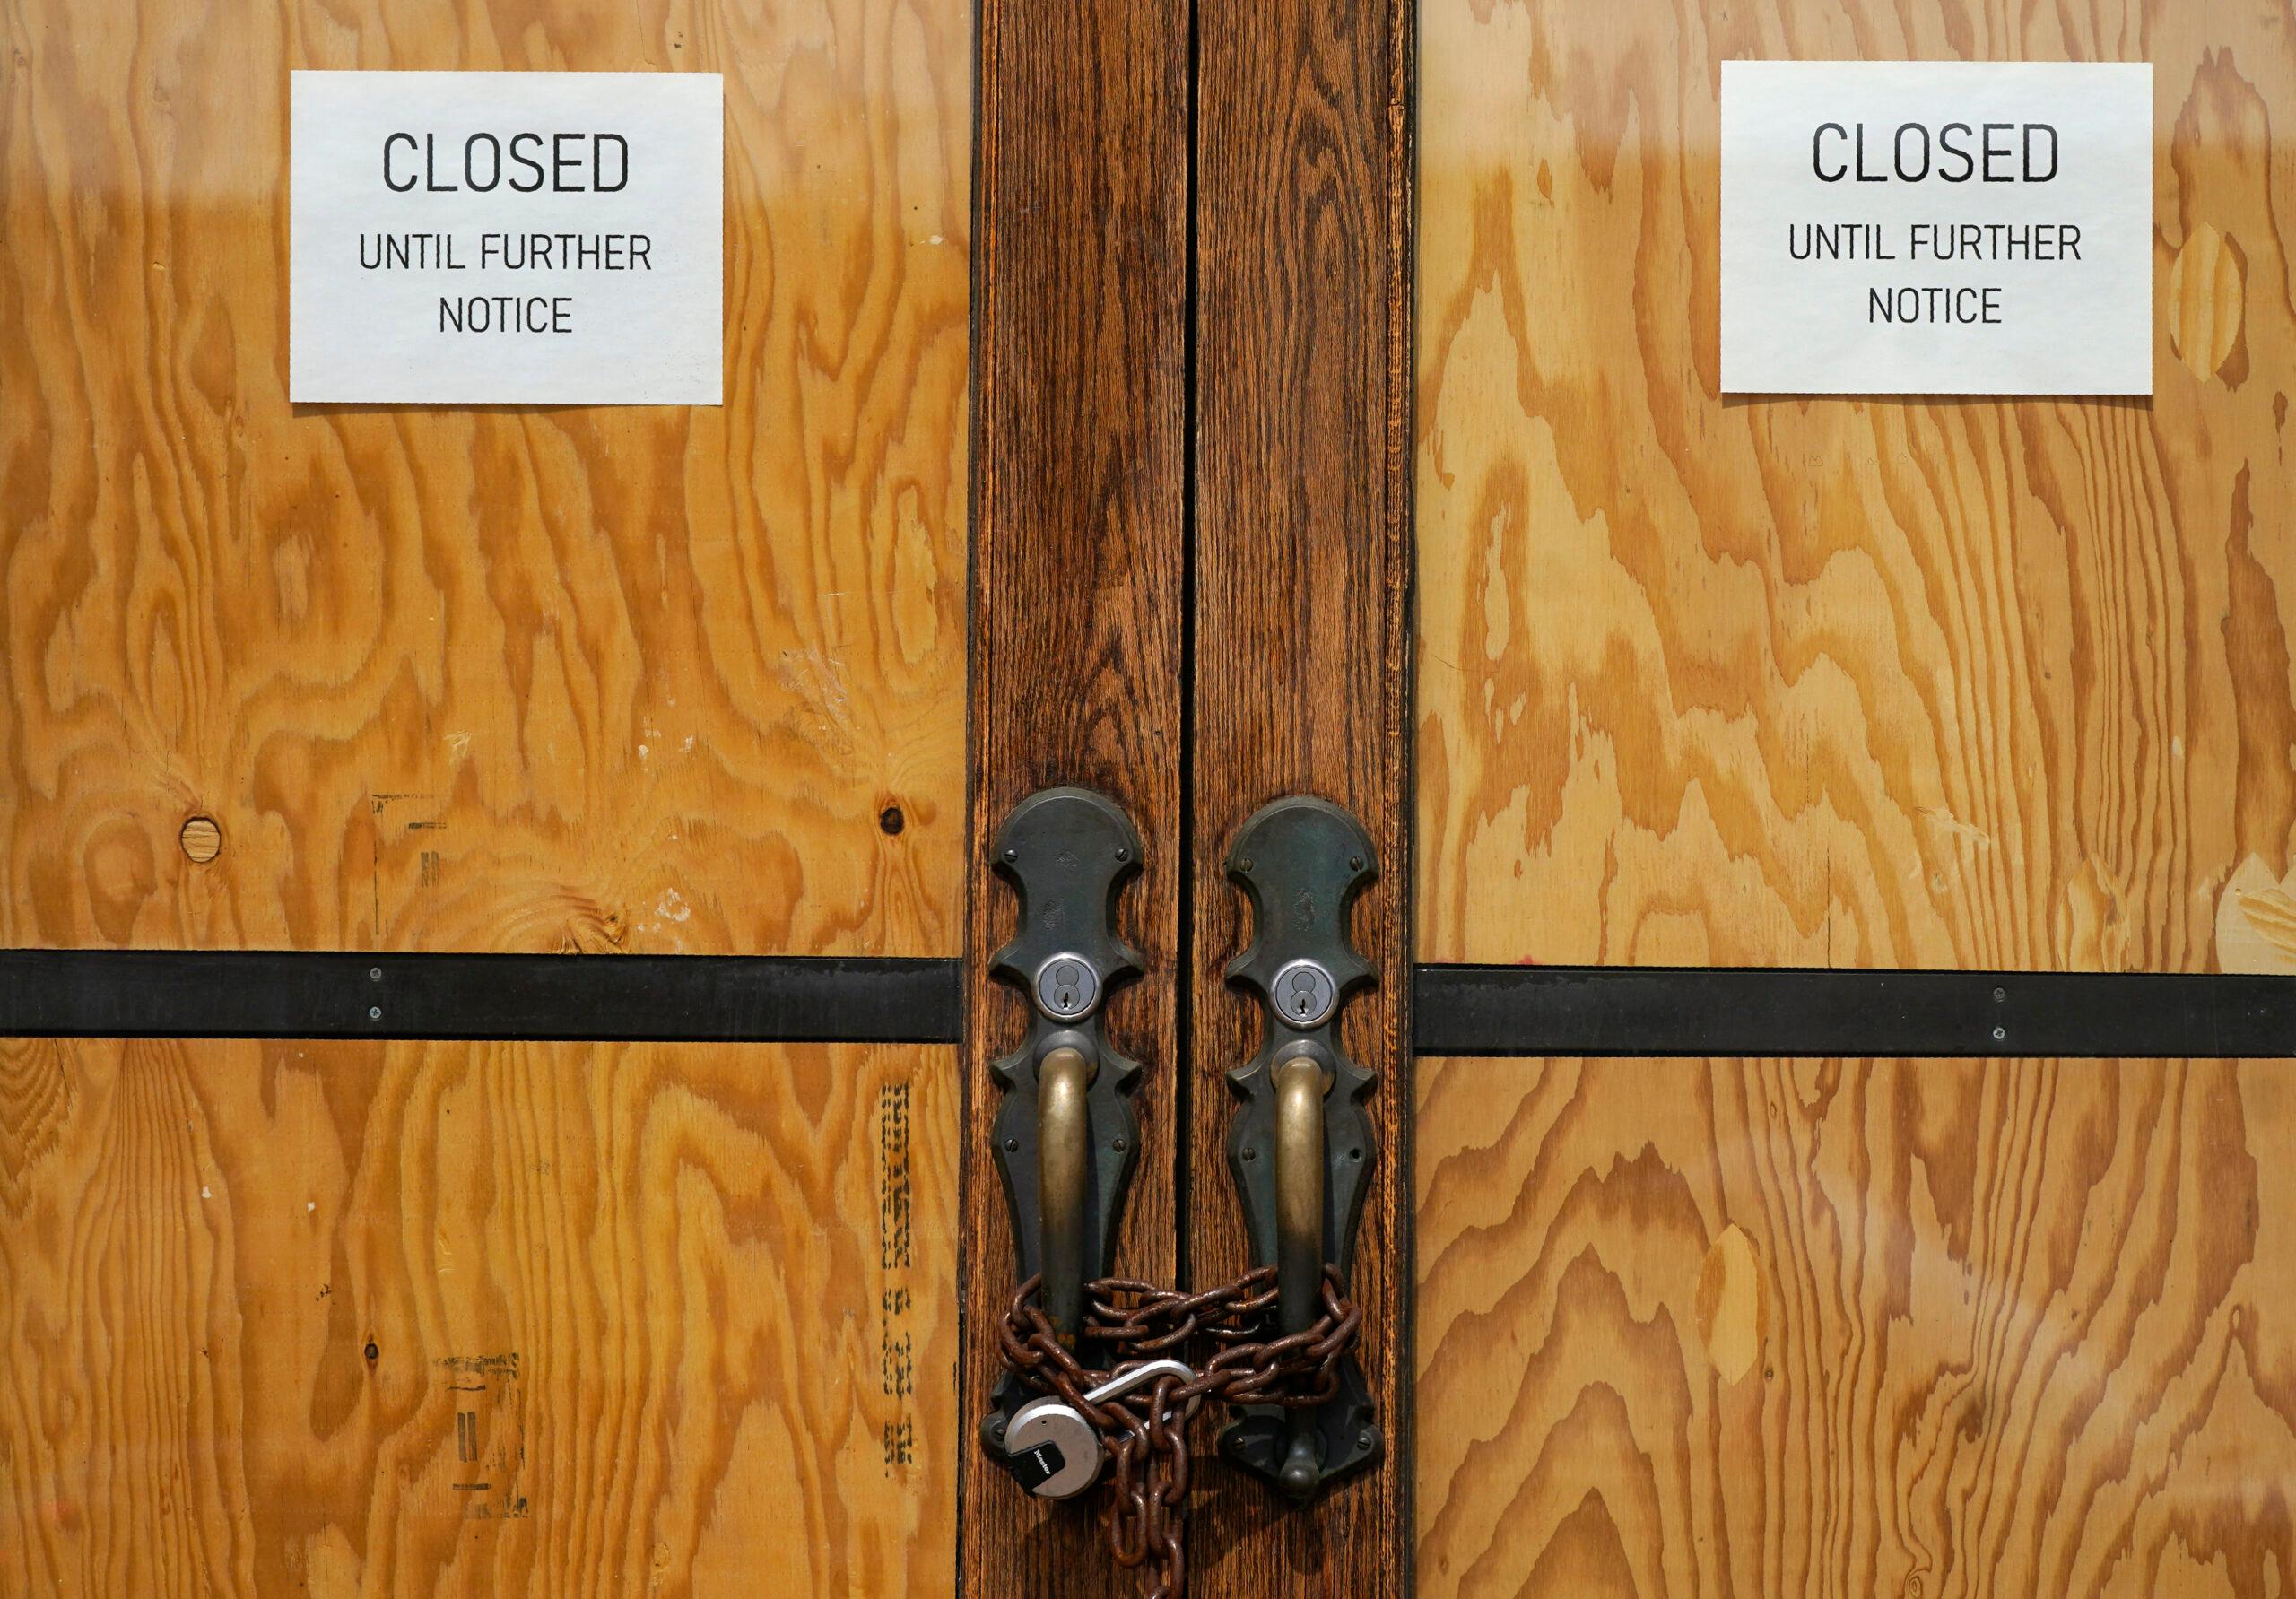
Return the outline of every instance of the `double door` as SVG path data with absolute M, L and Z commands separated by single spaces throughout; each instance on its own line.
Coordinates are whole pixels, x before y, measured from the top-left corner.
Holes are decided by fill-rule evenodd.
M 1139 1138 L 1106 1267 L 1159 1284 L 1214 1285 L 1257 1263 L 1229 1145 L 1266 1018 L 1226 974 L 1256 932 L 1230 850 L 1264 805 L 1309 795 L 1349 812 L 1371 847 L 1350 934 L 1377 978 L 1339 1010 L 1371 1135 L 1349 1281 L 1378 1449 L 1297 1507 L 1197 1436 L 1187 1539 L 1196 1593 L 2249 1595 L 2296 1569 L 2289 1163 L 2296 940 L 2296 552 L 2286 513 L 2290 39 L 2269 16 L 2158 0 L 2015 18 L 1909 5 L 950 4 L 107 8 L 33 1 L 9 14 L 0 274 L 0 1590 L 77 1593 L 1100 1592 L 1123 1584 L 1088 1505 L 1032 1499 L 982 1445 L 1018 1264 L 994 1131 L 1030 1001 L 988 971 L 1022 915 L 991 843 L 1031 794 L 1083 786 L 1128 816 L 1141 855 L 1114 908 L 1141 970 L 1105 999 Z M 286 398 L 288 72 L 300 67 L 722 72 L 726 86 L 725 404 L 691 408 L 299 407 Z M 2146 400 L 1730 396 L 1719 381 L 1720 64 L 1735 59 L 2147 60 L 2153 65 L 2152 395 Z

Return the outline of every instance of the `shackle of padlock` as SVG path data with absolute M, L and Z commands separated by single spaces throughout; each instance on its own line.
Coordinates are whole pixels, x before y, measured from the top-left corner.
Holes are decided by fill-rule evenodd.
M 1004 1433 L 1004 1445 L 1013 1474 L 1038 1498 L 1068 1499 L 1087 1490 L 1098 1477 L 1106 1456 L 1098 1430 L 1080 1410 L 1056 1396 L 1047 1396 L 1025 1403 L 1013 1413 Z M 1152 1360 L 1117 1375 L 1083 1394 L 1087 1403 L 1101 1404 L 1168 1377 L 1184 1383 L 1194 1380 L 1195 1371 L 1182 1361 L 1170 1358 Z

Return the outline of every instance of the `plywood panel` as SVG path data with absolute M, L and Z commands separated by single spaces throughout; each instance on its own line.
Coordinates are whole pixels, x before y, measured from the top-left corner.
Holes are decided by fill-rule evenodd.
M 2287 1062 L 1422 1062 L 1418 1114 L 1418 1572 L 1426 1593 L 1674 1596 L 2263 1595 L 2284 1591 L 2296 1557 L 2296 1180 L 2285 1154 L 2296 1134 L 2296 1084 Z
M 9 0 L 0 102 L 0 943 L 13 945 L 953 953 L 961 898 L 970 6 L 958 0 L 831 0 L 808 8 L 586 0 L 215 6 L 196 0 L 123 5 Z M 286 402 L 287 74 L 297 67 L 723 70 L 726 93 L 726 403 L 722 409 L 292 408 Z
M 1631 0 L 1599 5 L 1432 0 L 1423 12 L 1418 365 L 1420 929 L 1425 960 L 2296 970 L 2291 831 L 2296 828 L 2296 517 L 2286 431 L 2296 328 L 2285 228 L 2296 210 L 2296 42 L 2279 11 L 2216 0 L 2096 0 L 2040 7 L 1970 7 L 1923 0 Z M 1727 401 L 1718 395 L 1718 91 L 1720 62 L 1730 57 L 2152 60 L 2157 66 L 2152 402 Z
M 0 1045 L 0 1591 L 72 1595 L 667 1595 L 775 1592 L 947 1593 L 953 1577 L 955 1094 L 949 1049 L 25 1042 Z

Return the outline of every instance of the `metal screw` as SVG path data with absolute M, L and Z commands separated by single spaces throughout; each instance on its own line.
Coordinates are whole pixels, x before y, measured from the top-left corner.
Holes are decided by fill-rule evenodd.
M 1115 858 L 1120 862 L 1129 861 L 1130 857 L 1130 852 L 1127 847 L 1118 847 L 1115 851 Z
M 1016 1151 L 1019 1146 L 1017 1138 L 1009 1137 L 1004 1140 L 1004 1148 L 1008 1152 Z
M 370 968 L 370 980 L 378 981 L 381 980 L 383 975 L 382 970 L 379 967 Z
M 1257 1151 L 1256 1147 L 1248 1146 L 1241 1152 L 1241 1158 L 1247 1161 L 1257 1160 Z
M 1360 856 L 1352 856 L 1349 861 L 1350 870 L 1361 871 L 1364 865 L 1363 857 Z
M 1127 1147 L 1126 1140 L 1119 1135 L 1112 1141 L 1112 1148 L 1118 1152 L 1124 1151 Z
M 1993 998 L 1997 1004 L 2005 1001 L 2005 989 L 2002 987 L 1996 987 L 1993 991 Z
M 1359 1433 L 1357 1443 L 1360 1449 L 1370 1450 L 1374 1445 L 1374 1437 L 1371 1431 L 1368 1429 Z
M 383 1013 L 380 1006 L 370 1006 L 369 1016 L 371 1021 L 379 1021 Z
M 1016 847 L 1007 847 L 1004 853 L 1004 858 L 1009 862 L 1017 861 L 1019 852 Z
M 2005 1028 L 1997 1026 L 1993 1029 L 1992 1037 L 1997 1043 L 2005 1039 Z
M 1244 859 L 1239 863 L 1239 870 L 1248 873 L 1254 869 L 1254 862 L 1249 859 Z

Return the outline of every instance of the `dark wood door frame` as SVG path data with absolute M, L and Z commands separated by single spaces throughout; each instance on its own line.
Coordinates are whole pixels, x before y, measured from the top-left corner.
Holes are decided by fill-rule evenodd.
M 988 878 L 987 841 L 1010 806 L 1040 786 L 1083 784 L 1123 803 L 1144 835 L 1146 873 L 1124 900 L 1125 932 L 1147 957 L 1149 978 L 1117 1004 L 1109 1026 L 1118 1047 L 1142 1061 L 1143 1153 L 1118 1260 L 1126 1274 L 1200 1286 L 1234 1277 L 1247 1261 L 1225 1161 L 1226 1070 L 1250 1058 L 1257 1022 L 1222 978 L 1247 931 L 1220 864 L 1237 826 L 1271 798 L 1312 793 L 1351 809 L 1376 840 L 1381 876 L 1359 906 L 1355 937 L 1383 978 L 1346 1012 L 1349 1051 L 1382 1075 L 1369 1106 L 1381 1136 L 1357 1251 L 1356 1296 L 1368 1313 L 1361 1356 L 1388 1443 L 1386 1460 L 1299 1512 L 1217 1462 L 1202 1427 L 1190 1535 L 1194 1592 L 1398 1594 L 1408 1588 L 1409 984 L 1409 80 L 1411 8 L 1400 0 L 1222 0 L 1189 9 L 1120 0 L 983 0 L 979 23 L 975 179 L 970 969 L 978 975 L 1011 926 L 1011 894 Z M 975 980 L 968 1000 L 961 1234 L 969 1264 L 960 1405 L 978 1417 L 996 1373 L 989 1330 L 1011 1290 L 1009 1230 L 986 1137 L 997 1106 L 985 1063 L 1018 1037 L 1020 1004 Z M 1032 1504 L 968 1445 L 960 1489 L 960 1577 L 969 1595 L 1121 1590 L 1090 1515 Z

